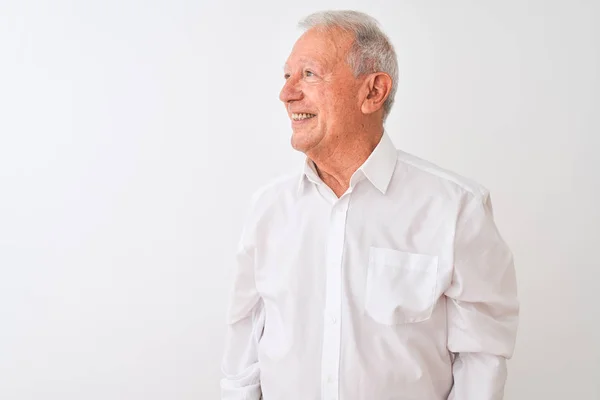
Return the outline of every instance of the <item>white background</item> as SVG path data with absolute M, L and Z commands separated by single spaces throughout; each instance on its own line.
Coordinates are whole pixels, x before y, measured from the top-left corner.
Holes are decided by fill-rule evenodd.
M 491 190 L 498 226 L 515 254 L 523 316 L 515 356 L 510 363 L 506 400 L 600 400 L 599 303 L 600 89 L 600 7 L 596 1 L 337 1 L 305 0 L 301 2 L 156 0 L 36 1 L 0 0 L 0 398 L 4 400 L 185 400 L 218 398 L 219 365 L 224 343 L 225 318 L 237 239 L 251 192 L 278 174 L 299 170 L 303 156 L 290 148 L 290 125 L 277 94 L 283 82 L 282 66 L 298 34 L 296 22 L 310 12 L 330 8 L 355 8 L 377 17 L 397 48 L 401 74 L 396 104 L 386 127 L 396 146 L 481 182 Z

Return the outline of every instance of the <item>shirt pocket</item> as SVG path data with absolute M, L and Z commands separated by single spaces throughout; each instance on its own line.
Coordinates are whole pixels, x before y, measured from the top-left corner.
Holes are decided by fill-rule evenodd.
M 394 325 L 424 321 L 430 318 L 435 302 L 435 295 L 437 280 L 438 260 L 437 256 L 412 253 L 386 248 L 370 247 L 365 299 L 365 311 L 377 322 L 387 325 Z

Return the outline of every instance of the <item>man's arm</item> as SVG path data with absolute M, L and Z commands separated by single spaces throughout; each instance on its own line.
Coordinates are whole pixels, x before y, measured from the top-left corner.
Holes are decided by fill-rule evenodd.
M 256 289 L 254 272 L 255 244 L 253 235 L 254 229 L 250 222 L 251 218 L 247 218 L 236 254 L 236 268 L 232 294 L 227 319 L 227 325 L 226 347 L 222 363 L 222 372 L 224 376 L 221 382 L 221 400 L 259 400 L 262 394 L 260 384 L 260 371 L 257 354 L 258 343 L 262 335 L 265 318 L 263 303 Z
M 453 364 L 454 385 L 447 400 L 502 400 L 506 378 L 506 361 L 513 353 L 517 329 L 519 308 L 515 273 L 512 254 L 498 232 L 494 222 L 490 196 L 486 192 L 484 196 L 468 195 L 458 217 L 454 241 L 454 270 L 452 283 L 446 292 L 447 300 L 448 335 L 447 349 L 456 355 Z

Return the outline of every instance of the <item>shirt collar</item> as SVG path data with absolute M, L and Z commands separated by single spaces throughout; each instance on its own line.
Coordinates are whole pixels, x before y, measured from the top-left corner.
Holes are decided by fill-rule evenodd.
M 386 192 L 394 172 L 397 159 L 397 150 L 388 134 L 384 131 L 380 141 L 364 163 L 358 169 L 352 176 L 350 184 L 352 186 L 358 182 L 357 177 L 361 173 L 384 195 Z M 303 189 L 307 179 L 317 184 L 322 182 L 315 168 L 314 163 L 310 158 L 306 157 L 304 161 L 303 168 L 298 185 L 299 194 Z

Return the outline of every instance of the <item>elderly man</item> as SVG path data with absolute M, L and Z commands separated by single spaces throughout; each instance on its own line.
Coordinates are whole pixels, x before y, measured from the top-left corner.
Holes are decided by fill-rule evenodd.
M 512 256 L 494 225 L 490 195 L 484 187 L 395 148 L 382 126 L 393 104 L 398 79 L 396 55 L 390 41 L 370 16 L 350 11 L 313 13 L 300 24 L 306 31 L 297 41 L 285 65 L 285 83 L 279 95 L 292 122 L 291 146 L 307 156 L 301 173 L 275 180 L 254 193 L 239 245 L 233 295 L 228 315 L 227 347 L 223 361 L 222 400 L 335 400 L 495 400 L 503 398 L 507 360 L 513 352 L 518 316 L 515 276 Z

